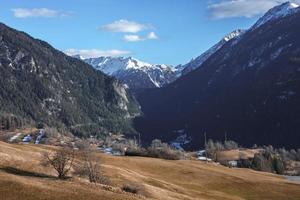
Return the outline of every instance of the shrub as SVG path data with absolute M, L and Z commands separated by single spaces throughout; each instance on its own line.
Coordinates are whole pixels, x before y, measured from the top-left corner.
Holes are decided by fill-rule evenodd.
M 276 156 L 273 161 L 273 165 L 274 171 L 278 174 L 284 174 L 285 168 L 283 160 L 279 157 Z
M 156 139 L 152 141 L 151 145 L 147 150 L 147 152 L 149 157 L 159 158 L 171 160 L 178 160 L 182 158 L 183 157 L 183 153 L 172 148 L 166 143 L 162 143 L 160 140 Z
M 144 186 L 136 183 L 126 183 L 126 184 L 122 186 L 122 189 L 123 191 L 135 194 L 143 195 L 145 194 L 145 190 Z
M 272 147 L 267 147 L 263 152 L 255 154 L 255 155 L 252 162 L 252 168 L 259 171 L 274 172 L 278 174 L 284 174 L 285 168 L 284 160 L 280 154 L 276 154 Z
M 44 124 L 42 123 L 37 123 L 36 126 L 37 129 L 43 129 L 44 128 Z
M 266 152 L 262 152 L 264 153 L 259 153 L 255 154 L 252 163 L 252 168 L 259 171 L 272 172 L 273 172 L 272 160 L 270 155 Z
M 252 166 L 252 160 L 250 159 L 242 159 L 238 161 L 238 167 L 243 168 L 251 168 Z
M 157 139 L 156 139 L 152 141 L 151 146 L 146 149 L 136 146 L 132 147 L 128 147 L 124 154 L 127 156 L 138 156 L 149 157 L 165 159 L 170 160 L 178 160 L 184 158 L 184 153 L 180 151 L 178 151 L 172 148 L 166 143 L 164 143 Z
M 125 156 L 137 156 L 148 157 L 148 153 L 146 149 L 142 148 L 127 148 L 127 150 L 125 152 Z
M 166 148 L 160 149 L 148 148 L 148 157 L 159 158 L 170 160 L 178 160 L 182 158 L 183 157 L 182 153 L 181 153 L 178 151 L 171 149 Z
M 8 140 L 12 137 L 10 135 L 4 134 L 0 131 L 0 141 L 6 141 L 4 142 L 10 141 Z

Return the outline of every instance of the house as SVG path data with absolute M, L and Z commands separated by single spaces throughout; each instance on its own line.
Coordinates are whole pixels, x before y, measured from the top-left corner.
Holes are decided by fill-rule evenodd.
M 106 154 L 117 156 L 120 156 L 124 154 L 121 152 L 121 151 L 113 149 L 112 147 L 107 147 L 105 148 L 99 148 L 100 151 Z
M 45 130 L 44 129 L 40 129 L 39 133 L 36 139 L 35 144 L 39 144 L 41 140 L 44 136 L 45 134 Z
M 197 156 L 205 156 L 206 154 L 206 150 L 200 150 L 197 152 Z
M 201 161 L 207 161 L 211 162 L 213 160 L 207 157 L 206 156 L 206 150 L 199 150 L 197 153 L 197 159 Z
M 207 161 L 211 162 L 212 160 L 212 159 L 202 156 L 198 156 L 197 159 L 201 161 Z
M 28 135 L 24 137 L 22 141 L 25 143 L 29 143 L 32 139 L 31 135 L 29 133 Z
M 237 167 L 238 165 L 238 161 L 234 160 L 230 161 L 228 161 L 228 166 L 231 167 Z

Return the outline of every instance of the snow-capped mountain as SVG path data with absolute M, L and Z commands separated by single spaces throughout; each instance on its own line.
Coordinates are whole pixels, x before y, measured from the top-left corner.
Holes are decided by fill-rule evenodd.
M 233 39 L 234 39 L 238 40 L 244 33 L 250 30 L 253 30 L 259 27 L 268 22 L 290 15 L 300 10 L 299 5 L 295 4 L 297 3 L 286 2 L 271 9 L 263 16 L 248 30 L 243 30 L 239 29 L 234 31 L 227 35 L 219 42 L 208 50 L 196 58 L 191 60 L 190 62 L 184 65 L 180 65 L 176 66 L 178 76 L 184 75 L 190 72 L 199 67 L 211 56 L 221 48 L 227 43 Z
M 172 82 L 176 79 L 176 70 L 172 66 L 161 64 L 151 64 L 140 61 L 131 57 L 99 57 L 97 58 L 91 58 L 83 59 L 85 62 L 93 66 L 95 69 L 100 70 L 106 74 L 110 75 L 115 77 L 127 85 L 131 89 L 137 89 L 154 88 L 161 87 Z M 81 59 L 81 57 L 77 55 L 73 57 Z
M 266 23 L 277 19 L 283 17 L 287 16 L 296 12 L 297 12 L 299 5 L 295 4 L 297 3 L 286 2 L 286 3 L 279 5 L 271 9 L 262 17 L 256 22 L 252 28 L 253 29 L 255 29 Z
M 176 66 L 177 71 L 183 75 L 184 75 L 190 72 L 199 67 L 212 55 L 222 47 L 228 42 L 242 35 L 245 31 L 246 30 L 244 30 L 239 29 L 232 32 L 227 35 L 220 41 L 208 50 L 196 58 L 191 60 L 190 62 L 184 65 L 182 65 Z

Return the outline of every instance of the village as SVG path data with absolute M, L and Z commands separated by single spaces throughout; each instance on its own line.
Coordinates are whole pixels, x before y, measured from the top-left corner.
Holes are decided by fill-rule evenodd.
M 206 143 L 206 147 L 207 148 L 192 152 L 185 151 L 180 145 L 179 140 L 170 144 L 164 143 L 159 140 L 154 140 L 150 146 L 146 148 L 140 146 L 139 141 L 135 139 L 128 139 L 121 135 L 108 134 L 104 139 L 99 139 L 94 136 L 90 136 L 86 141 L 66 133 L 62 134 L 59 133 L 50 128 L 26 128 L 3 134 L 1 134 L 5 141 L 10 143 L 43 145 L 44 144 L 59 145 L 70 144 L 74 150 L 81 150 L 87 144 L 102 153 L 113 156 L 130 156 L 153 157 L 175 160 L 197 160 L 200 162 L 209 163 L 213 163 L 233 168 L 251 168 L 255 170 L 283 174 L 290 176 L 296 176 L 300 174 L 300 161 L 297 152 L 290 153 L 283 149 L 278 150 L 268 147 L 261 147 L 245 148 L 241 147 L 236 143 L 232 141 L 224 141 L 224 144 L 210 140 Z M 181 138 L 181 143 L 185 143 L 187 139 L 183 139 Z M 267 151 L 270 155 L 265 155 Z M 291 158 L 293 154 L 295 157 Z M 273 166 L 274 161 L 276 164 Z

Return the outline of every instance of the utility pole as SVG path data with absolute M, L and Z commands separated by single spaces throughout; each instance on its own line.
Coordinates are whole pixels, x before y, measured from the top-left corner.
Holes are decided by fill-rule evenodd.
M 206 131 L 204 131 L 205 147 L 205 155 L 206 163 L 208 163 L 207 156 L 207 147 L 206 149 L 207 145 L 207 140 L 206 135 Z
M 138 143 L 139 141 L 139 147 L 141 147 L 141 139 L 140 132 L 138 132 L 139 139 Z
M 134 145 L 137 146 L 138 144 L 136 143 L 138 143 L 135 135 L 134 137 Z
M 204 133 L 205 143 L 204 142 L 205 145 L 205 149 L 207 144 L 206 135 L 206 130 Z

